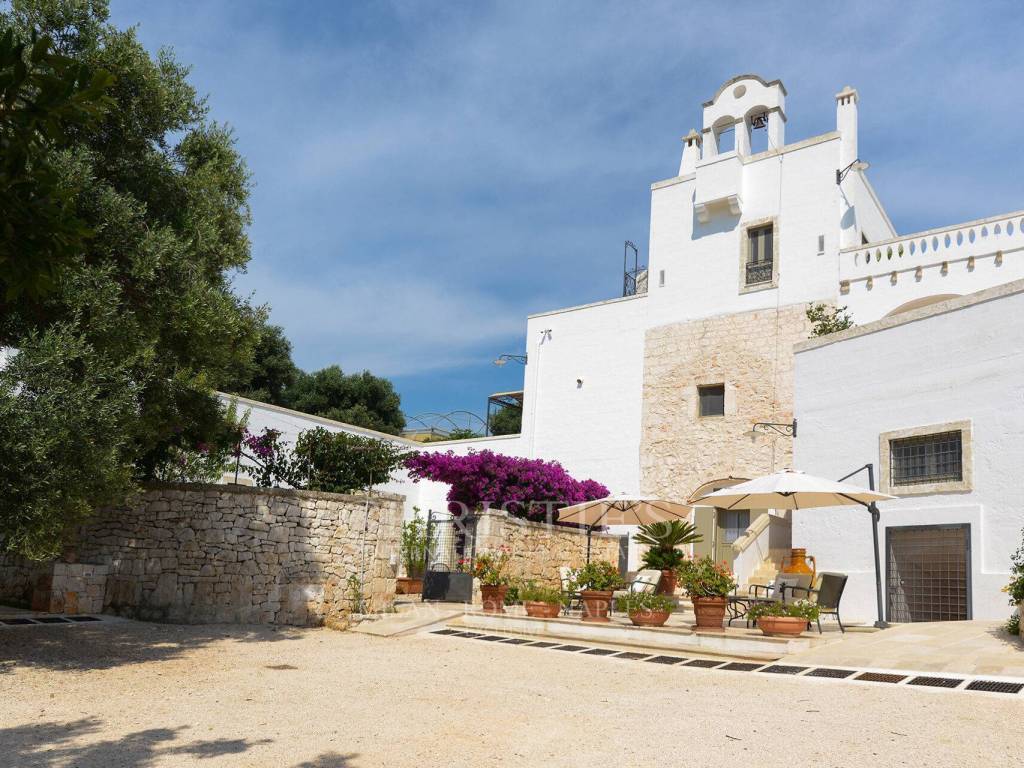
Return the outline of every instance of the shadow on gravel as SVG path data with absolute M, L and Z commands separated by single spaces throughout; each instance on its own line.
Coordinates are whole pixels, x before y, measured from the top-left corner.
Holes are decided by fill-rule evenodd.
M 4 756 L 5 764 L 35 768 L 44 768 L 73 765 L 79 768 L 97 768 L 111 766 L 151 766 L 159 759 L 172 756 L 187 756 L 197 758 L 205 758 L 243 753 L 255 745 L 266 741 L 251 742 L 245 739 L 224 739 L 200 740 L 184 744 L 172 744 L 186 728 L 160 728 L 143 730 L 119 739 L 102 739 L 102 722 L 94 718 L 85 718 L 65 723 L 45 722 L 0 729 L 0 748 Z
M 85 625 L 74 625 L 0 627 L 0 674 L 23 666 L 59 670 L 91 670 L 172 659 L 214 642 L 276 642 L 297 639 L 306 630 L 298 628 L 262 626 L 156 624 L 130 621 L 111 621 Z
M 229 755 L 241 755 L 256 745 L 269 744 L 273 740 L 222 739 L 200 740 L 177 744 L 188 727 L 149 729 L 132 733 L 120 739 L 103 739 L 103 722 L 95 718 L 83 718 L 72 722 L 44 722 L 0 729 L 0 752 L 4 764 L 24 768 L 109 768 L 113 766 L 128 768 L 144 768 L 158 763 L 176 765 L 178 758 L 204 759 Z M 296 764 L 293 768 L 347 768 L 356 755 L 331 752 L 324 753 L 309 761 Z

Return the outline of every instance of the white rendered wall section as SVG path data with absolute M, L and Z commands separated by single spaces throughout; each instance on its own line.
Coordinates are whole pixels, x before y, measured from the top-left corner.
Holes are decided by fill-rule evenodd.
M 880 433 L 970 418 L 973 430 L 973 491 L 908 497 L 880 504 L 883 565 L 885 569 L 885 527 L 959 523 L 970 523 L 973 619 L 1003 619 L 1011 612 L 1001 588 L 1009 580 L 1010 556 L 1020 543 L 1024 516 L 1021 470 L 1024 465 L 1024 325 L 1018 321 L 1024 312 L 1024 283 L 1017 283 L 1013 294 L 796 353 L 795 411 L 801 427 L 795 445 L 795 467 L 818 476 L 837 478 L 870 461 L 878 468 Z M 818 569 L 851 574 L 843 604 L 844 618 L 874 620 L 875 606 L 870 518 L 862 508 L 797 511 L 793 513 L 793 546 L 806 547 L 817 559 Z M 866 476 L 860 475 L 850 480 L 866 486 Z

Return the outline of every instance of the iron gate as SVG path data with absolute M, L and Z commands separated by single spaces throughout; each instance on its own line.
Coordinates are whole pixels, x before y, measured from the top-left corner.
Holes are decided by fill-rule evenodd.
M 894 622 L 921 622 L 967 620 L 971 618 L 970 577 L 970 525 L 891 526 L 886 529 L 887 565 L 888 619 Z
M 474 555 L 476 517 L 468 515 L 457 517 L 448 512 L 428 512 L 424 558 L 425 568 L 422 600 L 439 600 L 453 602 L 469 602 L 472 598 L 472 577 L 470 573 Z

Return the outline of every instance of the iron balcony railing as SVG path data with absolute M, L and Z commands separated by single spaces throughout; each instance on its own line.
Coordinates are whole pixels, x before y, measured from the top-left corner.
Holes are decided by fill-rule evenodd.
M 752 262 L 746 264 L 746 285 L 752 285 L 771 281 L 773 272 L 773 261 L 762 261 L 760 262 Z

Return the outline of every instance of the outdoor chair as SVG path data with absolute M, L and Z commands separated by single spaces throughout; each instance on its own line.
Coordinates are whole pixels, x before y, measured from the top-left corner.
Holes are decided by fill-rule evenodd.
M 729 627 L 735 619 L 744 619 L 747 627 L 751 626 L 750 621 L 747 617 L 748 610 L 754 603 L 770 601 L 789 603 L 802 599 L 794 596 L 793 590 L 809 591 L 812 584 L 812 576 L 808 574 L 791 574 L 779 573 L 772 582 L 766 585 L 756 584 L 750 584 L 742 591 L 738 586 L 729 598 Z
M 794 599 L 805 599 L 817 605 L 820 613 L 817 623 L 819 635 L 822 631 L 820 621 L 820 615 L 826 615 L 835 617 L 841 632 L 845 633 L 839 614 L 839 606 L 848 578 L 848 574 L 826 572 L 822 572 L 819 576 L 817 589 L 794 587 L 792 590 Z

